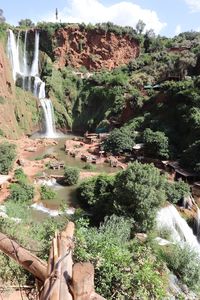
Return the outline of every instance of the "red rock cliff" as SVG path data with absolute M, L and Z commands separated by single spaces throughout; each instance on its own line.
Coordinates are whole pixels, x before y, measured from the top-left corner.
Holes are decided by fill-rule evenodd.
M 86 31 L 82 30 L 78 27 L 71 28 L 59 29 L 56 33 L 55 38 L 55 42 L 56 46 L 54 49 L 54 56 L 57 62 L 57 66 L 61 68 L 65 66 L 71 66 L 77 68 L 84 66 L 89 70 L 98 70 L 104 68 L 111 69 L 121 65 L 126 64 L 131 60 L 135 58 L 139 55 L 139 45 L 137 41 L 132 39 L 127 35 L 120 36 L 110 32 L 106 33 L 102 31 L 94 29 Z

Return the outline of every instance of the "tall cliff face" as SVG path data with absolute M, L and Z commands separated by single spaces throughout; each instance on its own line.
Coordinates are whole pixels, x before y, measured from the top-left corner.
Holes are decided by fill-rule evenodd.
M 25 133 L 29 133 L 36 128 L 38 121 L 38 115 L 36 103 L 36 99 L 29 93 L 24 91 L 19 88 L 15 87 L 12 77 L 11 67 L 4 48 L 3 44 L 0 40 L 0 136 L 4 136 L 10 138 L 18 138 L 21 134 Z
M 81 29 L 77 26 L 78 27 L 70 27 L 62 28 L 56 31 L 54 39 L 54 44 L 55 46 L 53 51 L 56 62 L 58 67 L 61 68 L 65 66 L 71 66 L 75 68 L 79 68 L 82 66 L 86 67 L 89 70 L 98 70 L 104 68 L 106 68 L 110 70 L 116 67 L 121 65 L 126 64 L 131 60 L 135 58 L 139 55 L 139 45 L 137 41 L 127 35 L 121 36 L 111 32 L 106 33 L 102 31 L 95 29 L 87 30 Z

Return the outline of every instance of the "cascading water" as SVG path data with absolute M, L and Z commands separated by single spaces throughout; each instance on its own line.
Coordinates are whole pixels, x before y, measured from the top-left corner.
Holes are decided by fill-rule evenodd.
M 18 41 L 16 44 L 16 40 L 14 34 L 12 30 L 9 30 L 8 41 L 8 54 L 12 68 L 13 78 L 15 82 L 16 80 L 17 74 L 20 74 L 20 69 L 19 54 L 19 50 Z
M 169 229 L 171 233 L 171 237 L 173 241 L 181 244 L 186 243 L 194 250 L 200 254 L 200 244 L 199 244 L 196 236 L 194 235 L 192 230 L 187 223 L 181 216 L 177 210 L 173 205 L 166 206 L 168 207 L 163 208 L 158 212 L 157 217 L 157 225 L 158 229 Z
M 46 98 L 45 87 L 45 82 L 42 81 L 39 76 L 39 32 L 35 31 L 35 36 L 34 55 L 31 67 L 29 67 L 28 60 L 27 47 L 27 43 L 28 31 L 25 32 L 24 45 L 23 49 L 22 58 L 20 57 L 19 50 L 19 32 L 17 42 L 16 41 L 13 31 L 9 29 L 8 42 L 8 55 L 12 66 L 13 74 L 14 81 L 16 81 L 18 77 L 22 78 L 22 88 L 33 92 L 36 97 L 39 98 L 43 110 L 44 120 L 44 132 L 41 136 L 49 138 L 55 138 L 59 136 L 56 132 L 55 128 L 55 124 L 53 106 L 51 100 Z

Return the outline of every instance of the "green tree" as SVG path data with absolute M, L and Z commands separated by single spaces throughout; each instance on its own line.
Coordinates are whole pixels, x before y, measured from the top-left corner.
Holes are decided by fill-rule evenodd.
M 77 183 L 78 182 L 80 170 L 78 168 L 72 167 L 67 167 L 69 166 L 65 167 L 64 176 L 64 180 L 67 185 L 73 185 Z
M 93 219 L 95 223 L 98 223 L 102 221 L 106 215 L 110 215 L 114 212 L 112 192 L 113 192 L 113 187 L 115 178 L 112 176 L 104 174 L 92 178 L 82 182 L 79 186 L 77 190 L 77 196 L 80 206 L 85 209 L 90 210 L 91 214 L 91 218 Z
M 20 27 L 33 27 L 36 25 L 29 19 L 21 19 L 18 23 Z
M 118 212 L 119 213 L 126 216 L 132 218 L 135 223 L 135 229 L 138 231 L 146 231 L 153 228 L 154 223 L 156 214 L 158 209 L 162 204 L 166 198 L 164 189 L 164 185 L 165 179 L 160 174 L 159 170 L 151 164 L 142 164 L 138 162 L 134 162 L 125 170 L 121 172 L 116 175 L 116 179 L 114 184 L 113 197 L 115 200 L 115 206 Z
M 140 19 L 137 23 L 136 26 L 136 30 L 138 34 L 142 34 L 142 32 L 143 32 L 146 25 L 143 21 L 143 20 Z
M 182 153 L 181 158 L 181 164 L 189 169 L 193 170 L 199 173 L 200 173 L 200 159 L 199 155 L 200 151 L 200 140 L 197 140 L 192 144 Z
M 134 131 L 132 131 L 125 127 L 121 127 L 120 129 L 117 128 L 112 131 L 108 138 L 104 141 L 103 146 L 104 151 L 109 152 L 115 155 L 126 150 L 131 150 L 135 143 L 135 135 Z
M 173 182 L 170 182 L 166 181 L 165 186 L 165 190 L 167 198 L 167 200 L 171 202 L 176 204 L 177 202 L 186 196 L 188 196 L 190 193 L 190 187 L 188 184 L 181 180 Z
M 165 134 L 164 132 L 158 131 L 155 132 L 150 129 L 150 128 L 146 128 L 143 134 L 143 139 L 145 146 L 145 153 L 150 156 L 153 157 L 163 159 L 168 159 L 169 157 L 169 145 L 168 138 Z
M 0 174 L 8 174 L 8 172 L 12 169 L 16 156 L 16 146 L 7 142 L 4 142 L 0 144 Z

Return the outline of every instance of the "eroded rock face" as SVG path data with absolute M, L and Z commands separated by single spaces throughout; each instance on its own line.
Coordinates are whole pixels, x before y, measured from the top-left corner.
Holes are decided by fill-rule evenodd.
M 84 65 L 88 70 L 98 70 L 104 68 L 106 68 L 110 70 L 116 67 L 121 65 L 126 64 L 131 60 L 135 58 L 139 55 L 139 45 L 137 41 L 132 39 L 127 35 L 120 36 L 110 32 L 106 33 L 102 31 L 94 29 L 86 31 L 77 27 L 73 28 L 64 28 L 58 30 L 55 35 L 55 41 L 54 56 L 56 60 L 58 68 L 61 68 L 65 66 L 71 66 L 75 68 L 79 68 Z
M 9 65 L 7 57 L 5 56 L 5 52 L 2 45 L 0 43 L 0 96 L 6 98 L 11 98 L 13 94 L 13 82 L 11 78 L 11 72 L 9 68 Z

